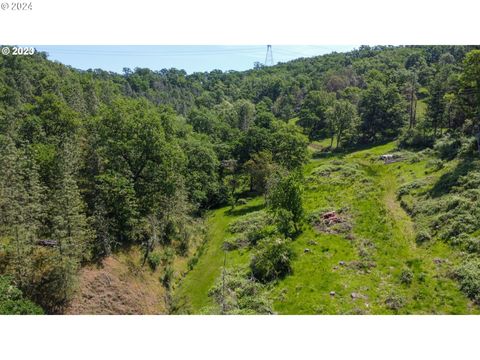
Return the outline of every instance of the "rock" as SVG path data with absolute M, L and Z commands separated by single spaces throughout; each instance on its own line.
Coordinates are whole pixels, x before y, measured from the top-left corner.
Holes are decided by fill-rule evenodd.
M 355 238 L 355 236 L 351 233 L 350 233 L 345 236 L 347 240 L 354 240 Z
M 335 291 L 331 291 L 330 294 L 330 296 L 335 296 L 336 294 L 336 292 Z
M 368 298 L 364 295 L 359 293 L 353 292 L 352 294 L 351 292 L 351 297 L 353 300 L 358 299 L 364 299 Z
M 304 253 L 309 253 L 310 251 L 310 249 L 309 248 L 305 248 L 304 251 Z
M 334 266 L 334 268 L 332 269 L 337 270 L 338 268 L 338 266 Z
M 345 266 L 345 261 L 341 261 L 340 260 L 339 265 L 344 266 Z

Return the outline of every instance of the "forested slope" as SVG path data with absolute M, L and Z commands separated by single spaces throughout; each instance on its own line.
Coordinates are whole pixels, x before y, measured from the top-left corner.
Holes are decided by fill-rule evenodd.
M 345 54 L 333 54 L 239 72 L 186 73 L 180 70 L 125 69 L 122 75 L 99 70 L 79 71 L 49 60 L 46 54 L 0 57 L 0 272 L 2 282 L 16 290 L 13 297 L 0 300 L 10 305 L 0 307 L 3 312 L 13 311 L 12 302 L 20 304 L 17 312 L 30 312 L 63 313 L 78 299 L 85 273 L 126 254 L 118 274 L 126 274 L 127 288 L 142 278 L 157 278 L 163 303 L 150 312 L 199 312 L 302 312 L 317 313 L 398 311 L 403 312 L 470 312 L 458 286 L 474 301 L 478 301 L 480 265 L 476 255 L 480 220 L 478 190 L 478 141 L 480 121 L 480 51 L 474 46 L 429 46 L 395 47 L 364 47 Z M 321 238 L 331 245 L 315 244 L 312 221 L 312 210 L 326 211 L 327 205 L 340 214 L 343 207 L 355 244 L 357 237 L 371 242 L 378 257 L 375 269 L 361 268 L 355 271 L 370 271 L 378 279 L 356 291 L 337 289 L 328 279 L 350 275 L 327 269 L 301 267 L 302 259 L 317 253 L 313 246 L 338 248 L 344 263 L 358 260 L 357 245 L 344 246 L 331 235 Z M 368 303 L 371 310 L 349 306 L 331 307 L 330 298 L 347 291 L 384 301 Z M 395 147 L 405 156 L 396 176 L 373 159 Z M 237 251 L 238 264 L 219 286 L 211 288 L 225 259 L 225 251 Z M 245 291 L 245 309 L 226 303 L 225 280 Z M 450 261 L 442 282 L 430 261 L 433 256 Z M 425 273 L 424 300 L 411 298 L 419 273 Z M 334 179 L 337 171 L 353 178 L 346 183 L 324 184 L 322 178 Z M 237 226 L 228 224 L 244 213 L 262 209 Z M 369 293 L 382 277 L 387 276 L 384 293 Z M 288 304 L 295 290 L 302 301 L 296 307 Z M 398 285 L 386 275 L 396 277 L 401 270 L 405 285 Z M 308 144 L 318 159 L 309 164 Z M 260 233 L 244 234 L 252 222 Z M 379 219 L 373 224 L 360 220 L 370 215 Z M 387 301 L 388 288 L 393 287 L 394 300 Z M 319 283 L 300 288 L 307 278 Z M 408 170 L 418 174 L 398 181 Z M 374 146 L 395 140 L 395 144 L 385 148 Z M 364 197 L 354 201 L 359 185 Z M 442 303 L 432 308 L 425 305 L 430 301 Z M 196 275 L 199 286 L 188 285 Z M 314 191 L 313 187 L 327 187 L 329 191 Z M 310 172 L 319 164 L 318 176 Z M 139 307 L 126 313 L 146 311 Z M 202 266 L 209 271 L 197 275 Z

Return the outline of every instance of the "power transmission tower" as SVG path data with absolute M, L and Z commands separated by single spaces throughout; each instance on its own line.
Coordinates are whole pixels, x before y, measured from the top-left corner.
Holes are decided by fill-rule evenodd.
M 265 66 L 270 66 L 274 65 L 273 58 L 272 45 L 267 45 L 267 50 L 265 60 Z

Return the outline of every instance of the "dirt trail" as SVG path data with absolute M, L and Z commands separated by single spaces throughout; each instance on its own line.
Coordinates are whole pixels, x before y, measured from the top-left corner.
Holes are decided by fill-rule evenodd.
M 383 185 L 385 189 L 385 195 L 384 200 L 386 208 L 389 213 L 394 224 L 400 231 L 403 235 L 404 239 L 408 242 L 410 246 L 416 248 L 415 237 L 415 232 L 413 222 L 410 217 L 401 206 L 397 200 L 396 196 L 397 182 L 395 175 L 387 170 L 382 175 Z

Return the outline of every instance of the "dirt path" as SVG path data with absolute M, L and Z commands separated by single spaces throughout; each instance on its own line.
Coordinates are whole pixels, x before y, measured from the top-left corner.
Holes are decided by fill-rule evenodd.
M 396 195 L 397 185 L 398 187 L 396 176 L 387 169 L 379 173 L 382 175 L 382 183 L 385 189 L 385 193 L 384 200 L 386 208 L 394 225 L 407 243 L 407 244 L 416 249 L 415 236 L 415 232 L 413 222 L 410 217 L 401 206 L 397 200 Z

